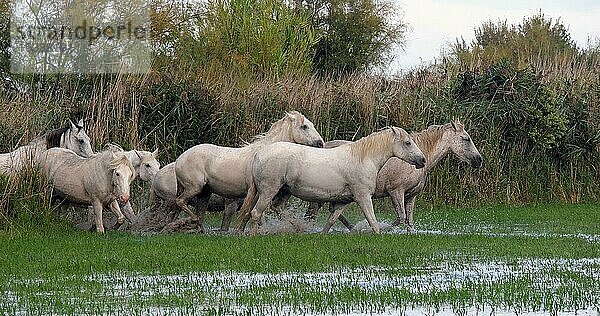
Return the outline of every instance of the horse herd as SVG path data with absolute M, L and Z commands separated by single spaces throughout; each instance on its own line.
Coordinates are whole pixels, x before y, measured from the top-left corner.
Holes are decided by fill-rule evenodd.
M 338 219 L 351 230 L 353 226 L 342 216 L 343 206 L 356 201 L 373 231 L 379 234 L 380 228 L 374 213 L 372 198 L 391 196 L 397 215 L 394 225 L 406 224 L 409 232 L 413 230 L 413 215 L 415 196 L 422 191 L 427 175 L 436 164 L 450 153 L 474 167 L 482 166 L 482 158 L 462 123 L 456 120 L 444 125 L 434 125 L 420 132 L 409 134 L 400 127 L 388 127 L 373 133 L 355 142 L 336 140 L 325 143 L 311 121 L 299 112 L 291 111 L 275 122 L 267 132 L 259 135 L 251 142 L 240 148 L 223 147 L 211 144 L 201 144 L 188 149 L 173 162 L 161 168 L 157 159 L 158 149 L 153 152 L 135 150 L 124 151 L 118 146 L 110 145 L 101 152 L 94 154 L 82 121 L 51 132 L 9 153 L 0 154 L 0 174 L 13 176 L 26 166 L 38 166 L 51 185 L 52 195 L 64 202 L 93 208 L 96 231 L 104 233 L 102 212 L 109 208 L 117 217 L 117 223 L 122 224 L 127 219 L 135 221 L 136 216 L 129 202 L 131 182 L 136 178 L 151 182 L 151 197 L 155 204 L 162 200 L 188 214 L 187 220 L 202 230 L 204 216 L 212 193 L 225 198 L 225 210 L 221 230 L 228 231 L 233 214 L 238 210 L 237 230 L 244 231 L 248 221 L 252 219 L 250 234 L 256 234 L 264 211 L 269 207 L 280 213 L 291 195 L 311 203 L 305 218 L 313 220 L 324 203 L 329 203 L 330 215 L 322 231 L 326 234 Z M 173 222 L 179 213 L 175 211 L 168 221 Z

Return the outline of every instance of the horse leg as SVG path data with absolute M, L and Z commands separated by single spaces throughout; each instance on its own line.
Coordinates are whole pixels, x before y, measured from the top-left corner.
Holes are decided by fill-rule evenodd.
M 389 192 L 390 197 L 391 196 L 395 209 L 397 216 L 396 220 L 392 223 L 392 226 L 398 226 L 404 223 L 406 219 L 406 214 L 404 196 L 404 192 L 403 192 L 399 190 L 396 190 Z
M 414 232 L 414 227 L 413 214 L 415 202 L 415 198 L 414 196 L 410 198 L 409 198 L 406 203 L 406 211 L 407 217 L 406 221 L 407 227 L 407 231 L 409 234 Z
M 380 228 L 375 216 L 370 193 L 365 195 L 360 195 L 354 198 L 362 209 L 365 216 L 368 222 L 374 233 L 379 234 L 380 232 Z
M 264 192 L 260 193 L 257 192 L 258 195 L 258 199 L 256 203 L 251 212 L 252 222 L 252 226 L 250 230 L 250 235 L 254 236 L 258 233 L 258 229 L 261 221 L 263 212 L 269 205 L 278 192 L 278 188 L 277 191 L 273 190 L 265 190 Z
M 175 203 L 179 208 L 187 213 L 194 222 L 198 220 L 197 216 L 191 206 L 188 205 L 188 201 L 198 195 L 203 191 L 204 185 L 203 183 L 201 186 L 188 189 L 186 188 L 182 188 L 183 192 L 175 199 Z M 178 183 L 178 187 L 181 187 Z
M 221 226 L 219 230 L 222 232 L 224 232 L 228 231 L 230 226 L 232 217 L 234 213 L 238 210 L 241 205 L 238 200 L 234 199 L 225 199 L 225 212 L 222 221 Z
M 99 233 L 103 234 L 105 231 L 103 223 L 102 215 L 103 207 L 102 203 L 98 200 L 94 200 L 92 203 L 95 215 L 95 219 L 96 231 Z
M 307 211 L 304 216 L 305 219 L 308 220 L 312 221 L 316 220 L 316 217 L 320 209 L 323 207 L 324 203 L 312 202 L 311 202 Z M 331 211 L 331 207 L 330 205 L 330 209 Z
M 206 190 L 202 190 L 204 191 L 198 196 L 197 195 L 196 204 L 196 210 L 198 215 L 197 219 L 198 221 L 198 225 L 199 231 L 203 233 L 204 232 L 203 223 L 204 216 L 208 207 L 208 204 L 211 193 Z M 193 217 L 191 221 L 194 221 Z
M 121 212 L 120 207 L 117 201 L 115 199 L 114 201 L 110 203 L 109 207 L 112 212 L 118 217 L 117 222 L 118 225 L 120 225 L 124 223 L 126 219 L 123 213 Z
M 338 218 L 341 223 L 350 231 L 352 231 L 353 227 L 353 225 L 349 222 L 347 218 L 345 218 L 343 214 L 340 214 Z M 332 208 L 331 204 L 330 207 L 330 213 L 333 211 Z
M 130 223 L 134 223 L 137 219 L 137 217 L 132 207 L 130 202 L 126 202 L 122 209 L 125 216 Z
M 346 204 L 336 203 L 334 203 L 330 202 L 330 215 L 324 227 L 323 226 L 322 234 L 328 234 L 330 229 L 335 223 L 343 211 Z

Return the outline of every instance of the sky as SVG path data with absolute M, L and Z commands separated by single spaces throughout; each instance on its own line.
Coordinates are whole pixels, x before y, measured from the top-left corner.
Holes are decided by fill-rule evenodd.
M 580 48 L 587 47 L 588 38 L 594 39 L 600 37 L 600 0 L 564 0 L 556 1 L 544 0 L 452 0 L 448 1 L 436 0 L 392 0 L 397 2 L 401 10 L 400 15 L 410 28 L 406 40 L 404 51 L 398 49 L 394 52 L 395 57 L 388 70 L 392 73 L 412 68 L 422 63 L 427 63 L 439 57 L 444 49 L 458 38 L 463 37 L 468 44 L 474 37 L 474 30 L 483 23 L 489 21 L 507 20 L 509 24 L 518 24 L 525 18 L 533 15 L 541 11 L 547 18 L 559 19 L 569 30 L 572 38 Z

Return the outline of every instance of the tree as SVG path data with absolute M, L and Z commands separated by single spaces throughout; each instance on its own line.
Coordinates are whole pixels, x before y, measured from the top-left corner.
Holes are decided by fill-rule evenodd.
M 277 77 L 284 73 L 308 73 L 311 69 L 311 49 L 317 40 L 308 15 L 294 10 L 283 0 L 210 0 L 205 3 L 204 12 L 195 17 L 190 28 L 179 33 L 182 40 L 178 40 L 177 54 L 182 63 L 209 69 L 214 72 L 229 72 L 241 77 Z
M 358 70 L 369 70 L 387 63 L 391 58 L 391 51 L 394 45 L 402 45 L 405 38 L 407 26 L 397 15 L 397 9 L 393 1 L 384 0 L 295 0 L 296 7 L 311 14 L 313 26 L 319 33 L 320 39 L 314 48 L 313 68 L 316 72 L 335 73 L 348 73 Z

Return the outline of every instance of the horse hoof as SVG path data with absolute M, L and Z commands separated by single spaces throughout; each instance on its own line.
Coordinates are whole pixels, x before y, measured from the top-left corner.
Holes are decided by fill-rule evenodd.
M 392 223 L 391 226 L 396 227 L 401 225 L 402 223 L 403 225 L 403 221 L 399 219 L 398 219 Z

